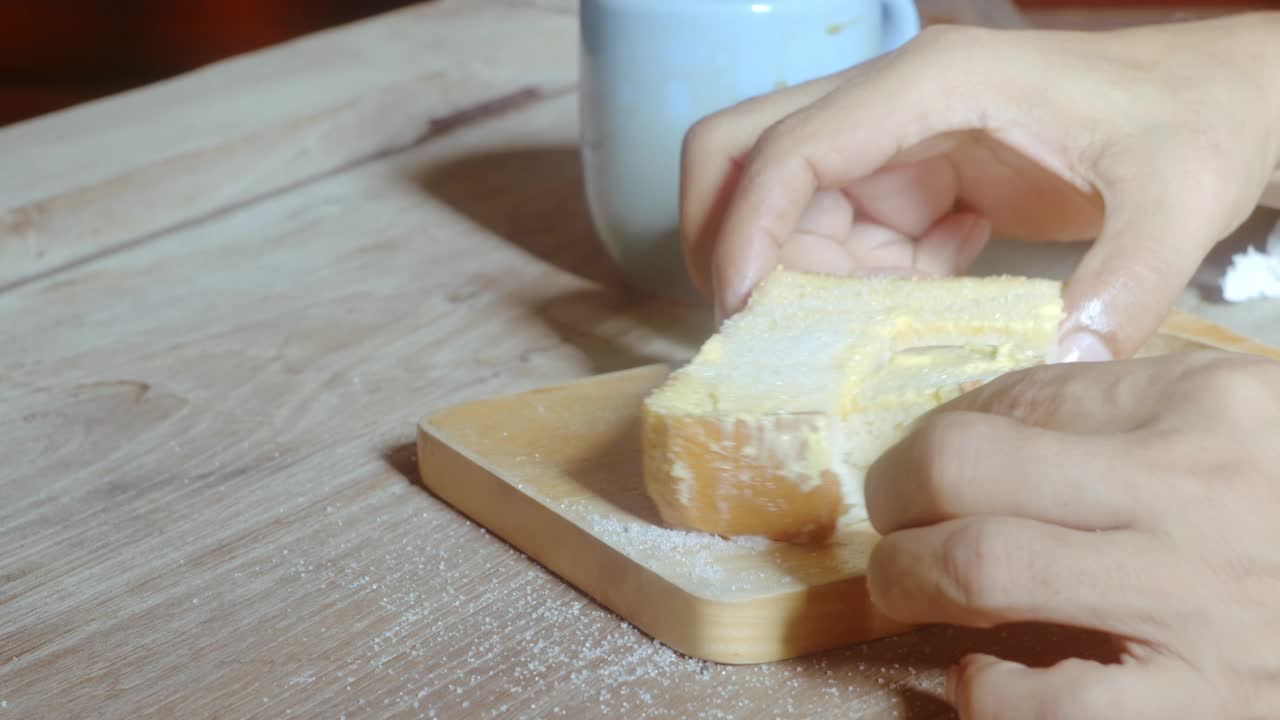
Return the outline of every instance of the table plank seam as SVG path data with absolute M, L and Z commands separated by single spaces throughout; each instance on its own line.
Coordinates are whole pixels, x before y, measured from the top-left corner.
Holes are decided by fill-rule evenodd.
M 461 129 L 521 110 L 531 105 L 556 99 L 577 91 L 577 83 L 550 87 L 528 86 L 469 104 L 461 108 L 427 120 L 416 134 L 399 141 L 392 139 L 374 146 L 367 152 L 337 163 L 329 168 L 297 178 L 175 221 L 157 229 L 94 249 L 42 270 L 0 284 L 0 296 L 93 263 L 140 247 L 196 225 L 226 216 L 310 185 L 401 153 L 407 152 Z M 343 112 L 344 108 L 367 101 L 371 94 L 314 113 L 302 119 L 280 124 L 228 142 L 213 149 L 207 148 L 183 154 L 165 161 L 136 169 L 100 184 L 126 182 L 134 176 L 154 171 L 167 165 L 179 165 L 217 149 L 249 144 L 317 117 Z M 95 185 L 10 210 L 0 215 L 0 241 L 20 239 L 48 209 L 47 205 L 78 192 L 95 190 Z M 397 90 L 384 88 L 382 93 L 393 93 Z

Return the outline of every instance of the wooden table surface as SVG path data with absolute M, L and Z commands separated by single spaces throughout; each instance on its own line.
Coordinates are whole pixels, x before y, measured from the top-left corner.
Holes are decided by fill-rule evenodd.
M 950 714 L 939 695 L 945 664 L 978 648 L 1041 663 L 1070 653 L 1106 654 L 1104 642 L 1073 630 L 1018 627 L 985 632 L 938 627 L 810 658 L 762 666 L 723 667 L 692 660 L 658 645 L 421 489 L 411 450 L 416 419 L 443 405 L 687 355 L 710 327 L 705 314 L 624 293 L 594 240 L 582 202 L 576 145 L 576 14 L 571 0 L 441 0 L 269 49 L 138 91 L 11 127 L 0 133 L 0 596 L 0 718 L 141 717 L 759 717 L 936 718 Z M 1280 340 L 1277 303 L 1223 306 L 1192 287 L 1182 306 L 1274 343 Z M 998 246 L 983 263 L 986 268 L 1066 272 L 1077 249 Z M 1260 214 L 1232 243 L 1254 240 L 1272 219 Z

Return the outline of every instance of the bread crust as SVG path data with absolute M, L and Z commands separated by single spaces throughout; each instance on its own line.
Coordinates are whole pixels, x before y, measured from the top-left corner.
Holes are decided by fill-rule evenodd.
M 726 536 L 755 535 L 792 543 L 820 543 L 832 538 L 843 508 L 841 484 L 827 464 L 825 439 L 829 430 L 829 419 L 818 414 L 792 414 L 746 418 L 664 414 L 643 408 L 643 470 L 646 489 L 664 521 L 674 527 Z
M 867 521 L 863 487 L 867 468 L 926 411 L 1007 371 L 1044 362 L 1054 355 L 1062 312 L 1061 285 L 1055 281 L 1014 277 L 917 279 L 843 278 L 778 269 L 758 285 L 745 309 L 725 322 L 691 360 L 651 394 L 643 404 L 643 470 L 646 489 L 666 525 L 725 536 L 755 535 L 795 543 L 819 543 Z

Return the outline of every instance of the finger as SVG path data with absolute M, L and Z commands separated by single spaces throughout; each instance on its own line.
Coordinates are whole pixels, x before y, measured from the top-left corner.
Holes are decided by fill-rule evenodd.
M 900 232 L 876 223 L 864 222 L 855 222 L 843 244 L 846 252 L 855 268 L 868 270 L 877 269 L 914 270 L 915 242 L 912 238 Z
M 831 191 L 817 193 L 797 225 L 795 234 L 784 243 L 779 252 L 779 263 L 791 269 L 813 272 L 837 274 L 847 274 L 853 270 L 852 259 L 843 244 L 850 232 L 853 216 L 853 210 L 848 200 L 842 193 Z
M 856 201 L 857 214 L 861 219 L 873 221 L 913 237 L 921 237 L 945 214 L 953 208 L 957 196 L 958 184 L 956 170 L 945 156 L 938 155 L 907 164 L 896 165 L 879 170 L 866 178 L 852 184 L 845 192 Z M 927 143 L 939 151 L 946 146 Z
M 1088 187 L 1069 180 L 1071 174 L 1051 169 L 1053 160 L 1043 152 L 1038 153 L 1012 129 L 994 129 L 987 133 L 969 133 L 967 142 L 957 144 L 947 156 L 957 174 L 960 193 L 956 203 L 990 218 L 1000 218 L 996 232 L 1004 238 L 1034 241 L 1078 241 L 1096 237 L 1105 213 L 1101 198 Z M 1058 137 L 1062 143 L 1069 137 L 1059 130 L 1043 133 L 1049 137 Z M 1046 202 L 1026 202 L 1030 198 L 1043 198 Z
M 1194 187 L 1194 173 L 1148 161 L 1149 168 L 1165 167 L 1166 172 L 1157 172 L 1162 182 L 1151 182 L 1149 177 L 1121 184 L 1106 200 L 1106 214 L 1101 232 L 1063 288 L 1067 317 L 1063 325 L 1059 356 L 1065 361 L 1098 361 L 1131 357 L 1161 324 L 1211 247 L 1231 229 L 1222 224 L 1222 209 L 1211 204 L 1219 193 Z
M 864 488 L 866 506 L 874 529 L 882 535 L 971 515 L 1000 515 L 1024 518 L 1081 530 L 1112 529 L 1134 526 L 1136 512 L 1153 501 L 1142 492 L 1142 477 L 1117 473 L 1116 469 L 1130 466 L 1131 441 L 1127 435 L 1084 435 L 1057 432 L 1029 426 L 1003 416 L 970 412 L 950 412 L 926 418 L 917 429 L 883 454 L 868 468 Z
M 780 248 L 778 255 L 778 264 L 788 269 L 806 272 L 848 275 L 854 268 L 852 260 L 840 244 L 824 236 L 808 233 L 797 233 Z
M 1086 532 L 1025 519 L 989 516 L 964 518 L 893 533 L 880 538 L 871 554 L 867 576 L 871 599 L 885 614 L 901 622 L 913 624 L 945 623 L 975 627 L 991 627 L 1005 623 L 1040 622 L 1095 629 L 1132 637 L 1154 637 L 1166 631 L 1166 619 L 1191 619 L 1205 600 L 1197 593 L 1184 590 L 1196 584 L 1180 563 L 1171 562 L 1167 549 L 1155 547 L 1149 537 L 1128 531 Z M 1175 597 L 1170 597 L 1169 587 L 1185 589 Z M 1160 606 L 1159 618 L 1151 610 Z
M 840 76 L 832 74 L 745 101 L 708 116 L 692 126 L 685 137 L 682 149 L 680 192 L 680 228 L 689 271 L 696 285 L 709 295 L 712 291 L 710 272 L 711 256 L 721 219 L 736 184 L 742 165 L 742 160 L 765 129 L 783 117 L 827 94 L 838 85 Z
M 945 217 L 925 233 L 915 244 L 914 266 L 926 274 L 944 276 L 961 274 L 969 267 L 990 241 L 992 226 L 988 220 L 974 213 L 955 213 Z
M 805 212 L 797 223 L 796 232 L 811 233 L 839 241 L 847 235 L 853 223 L 853 206 L 843 193 L 835 191 L 823 191 L 815 194 Z
M 1033 367 L 1007 373 L 936 408 L 925 417 L 963 411 L 1000 415 L 1030 426 L 1090 435 L 1123 433 L 1143 426 L 1156 416 L 1160 403 L 1182 375 L 1215 360 L 1214 355 L 1192 356 L 1179 354 L 1100 364 L 1058 363 Z
M 985 655 L 966 656 L 947 676 L 947 696 L 962 720 L 1020 720 L 1024 718 L 1061 718 L 1065 720 L 1170 720 L 1215 717 L 1217 709 L 1203 701 L 1202 682 L 1186 667 L 1160 657 L 1150 661 L 1106 664 L 1080 659 L 1068 659 L 1047 668 L 1035 668 Z
M 740 309 L 751 289 L 775 266 L 778 248 L 790 237 L 802 212 L 815 192 L 850 185 L 879 169 L 901 152 L 937 135 L 968 127 L 977 127 L 987 117 L 981 92 L 959 93 L 947 82 L 955 63 L 941 70 L 931 63 L 909 61 L 896 70 L 894 54 L 869 75 L 866 65 L 854 69 L 840 90 L 792 114 L 763 133 L 746 160 L 716 236 L 712 268 L 718 309 L 726 316 Z M 914 87 L 909 98 L 931 98 L 931 103 L 902 102 L 901 87 Z M 948 94 L 955 96 L 941 102 L 937 99 Z

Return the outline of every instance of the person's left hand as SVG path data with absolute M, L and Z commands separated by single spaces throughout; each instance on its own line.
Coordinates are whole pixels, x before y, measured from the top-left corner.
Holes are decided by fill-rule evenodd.
M 873 526 L 883 535 L 872 556 L 869 578 L 872 599 L 884 612 L 901 621 L 989 627 L 1010 622 L 1042 622 L 1102 630 L 1118 640 L 1124 660 L 1112 665 L 1072 658 L 1048 668 L 1034 668 L 984 655 L 967 656 L 948 674 L 947 695 L 963 718 L 1214 719 L 1280 717 L 1280 363 L 1222 352 L 1200 352 L 1101 364 L 1054 364 L 1008 374 L 927 414 L 906 438 L 883 455 L 867 474 L 866 497 Z

